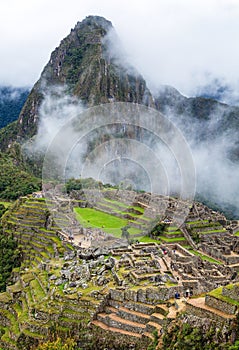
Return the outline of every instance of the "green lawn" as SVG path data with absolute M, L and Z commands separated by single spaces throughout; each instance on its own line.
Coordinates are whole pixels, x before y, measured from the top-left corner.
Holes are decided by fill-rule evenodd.
M 109 198 L 104 198 L 102 202 L 104 201 L 108 203 L 111 203 L 112 205 L 107 204 L 111 207 L 114 207 L 114 205 L 124 208 L 128 208 L 127 209 L 131 208 L 136 210 L 142 213 L 143 215 L 144 211 L 144 208 L 142 208 L 138 206 L 129 206 L 126 204 L 125 203 L 114 200 L 108 199 Z
M 168 235 L 182 235 L 182 232 L 180 231 L 166 231 L 165 233 Z
M 89 228 L 92 227 L 101 228 L 107 233 L 113 234 L 113 235 L 117 237 L 121 237 L 121 232 L 122 234 L 121 228 L 131 223 L 128 220 L 117 217 L 92 208 L 74 208 L 74 212 L 76 213 L 76 217 L 83 227 Z M 138 229 L 134 228 L 129 228 L 129 233 L 133 235 L 142 232 Z
M 138 237 L 138 240 L 143 243 L 152 243 L 150 242 L 160 243 L 160 241 L 155 239 L 153 239 L 148 236 L 141 236 L 143 237 Z
M 229 304 L 236 305 L 238 308 L 239 306 L 239 302 L 236 300 L 230 298 L 230 297 L 222 295 L 222 291 L 223 287 L 220 287 L 216 289 L 209 292 L 208 294 L 212 296 Z M 227 287 L 228 286 L 224 287 L 227 288 Z M 229 287 L 230 289 L 230 284 Z
M 109 203 L 111 203 L 123 208 L 128 208 L 128 204 L 127 206 L 125 203 L 114 200 L 108 199 L 109 198 L 104 198 L 104 202 L 105 201 Z
M 169 238 L 161 236 L 160 237 L 161 240 L 166 242 L 169 243 L 176 242 L 185 241 L 185 239 L 186 238 L 182 237 Z
M 200 234 L 209 234 L 221 232 L 226 232 L 226 230 L 227 229 L 223 228 L 218 230 L 213 230 L 203 231 L 197 232 Z
M 197 224 L 208 223 L 208 220 L 199 220 L 197 221 L 189 221 L 185 223 L 190 225 L 194 224 Z

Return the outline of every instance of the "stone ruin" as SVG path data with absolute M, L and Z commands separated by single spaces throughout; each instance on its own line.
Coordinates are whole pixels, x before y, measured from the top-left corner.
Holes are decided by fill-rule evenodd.
M 128 197 L 129 191 L 120 191 L 106 191 L 106 195 L 114 200 L 116 195 L 122 201 L 123 196 L 126 204 L 128 199 L 133 206 L 142 206 L 148 217 L 155 218 L 155 213 L 162 213 L 162 221 L 168 219 L 168 224 L 174 225 L 175 211 L 181 215 L 189 211 L 185 224 L 181 229 L 187 243 L 186 247 L 176 243 L 137 243 L 129 245 L 126 240 L 116 239 L 107 234 L 101 229 L 88 229 L 80 227 L 72 214 L 73 203 L 71 199 L 62 197 L 59 201 L 50 200 L 52 218 L 48 217 L 43 230 L 38 229 L 37 233 L 44 232 L 53 238 L 56 229 L 65 246 L 70 242 L 74 248 L 72 252 L 68 251 L 59 261 L 59 267 L 50 274 L 47 282 L 37 277 L 40 286 L 51 303 L 67 301 L 67 310 L 71 302 L 77 304 L 82 313 L 89 312 L 92 324 L 133 337 L 150 337 L 153 330 L 161 331 L 176 315 L 175 293 L 186 299 L 183 303 L 187 310 L 187 316 L 192 318 L 203 317 L 203 313 L 211 319 L 219 319 L 221 323 L 230 319 L 229 315 L 234 309 L 229 305 L 226 309 L 226 316 L 220 314 L 224 304 L 221 300 L 216 308 L 215 296 L 210 294 L 211 290 L 223 286 L 222 295 L 237 300 L 238 286 L 230 289 L 226 288 L 227 283 L 238 283 L 239 247 L 239 238 L 233 232 L 232 227 L 236 227 L 236 223 L 229 223 L 224 216 L 209 209 L 199 203 L 195 203 L 190 207 L 189 203 L 146 193 L 138 194 L 134 192 Z M 23 274 L 21 280 L 22 286 L 15 285 L 8 288 L 6 297 L 22 300 L 22 289 L 26 295 L 31 292 L 36 303 L 38 299 L 33 287 L 26 290 L 32 282 L 24 282 Z M 46 311 L 34 305 L 35 315 L 47 319 L 51 318 Z M 201 238 L 199 243 L 189 246 L 193 239 L 192 234 L 195 230 Z M 208 293 L 205 299 L 198 298 L 187 300 L 188 293 L 195 296 L 202 293 Z M 49 263 L 38 264 L 44 273 L 49 273 L 51 268 Z M 14 226 L 19 225 L 23 214 L 18 213 Z M 80 205 L 88 206 L 87 200 L 83 200 Z M 39 211 L 40 205 L 35 204 L 35 210 Z M 35 236 L 31 235 L 31 241 L 33 245 Z M 32 281 L 36 280 L 36 275 L 32 274 Z M 95 195 L 95 204 L 99 205 L 98 200 Z M 55 260 L 60 258 L 53 252 Z M 62 307 L 63 313 L 70 313 Z M 42 207 L 42 212 L 46 213 L 46 209 Z M 25 217 L 26 231 L 28 223 Z M 210 257 L 216 259 L 209 262 Z M 32 307 L 29 303 L 29 313 Z M 37 327 L 40 333 L 40 323 Z M 214 229 L 218 233 L 211 233 Z M 70 239 L 71 232 L 74 239 Z M 61 286 L 62 292 L 58 293 Z M 198 304 L 193 301 L 198 299 Z

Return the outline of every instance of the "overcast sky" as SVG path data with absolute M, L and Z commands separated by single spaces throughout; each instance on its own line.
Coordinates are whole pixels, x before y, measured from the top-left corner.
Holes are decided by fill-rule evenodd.
M 17 86 L 33 85 L 40 75 L 43 68 L 48 61 L 51 53 L 76 24 L 88 15 L 100 15 L 110 20 L 113 24 L 131 61 L 151 85 L 168 84 L 173 86 L 186 95 L 194 95 L 199 86 L 212 83 L 216 77 L 222 82 L 232 87 L 231 93 L 236 96 L 239 90 L 239 0 L 122 0 L 118 1 L 110 0 L 0 0 L 0 26 L 1 44 L 0 65 L 0 84 L 9 84 Z

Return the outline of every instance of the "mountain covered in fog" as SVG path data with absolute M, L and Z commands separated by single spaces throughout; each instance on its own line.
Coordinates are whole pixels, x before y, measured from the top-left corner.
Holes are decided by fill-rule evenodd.
M 88 107 L 113 101 L 132 102 L 143 104 L 157 109 L 169 117 L 172 115 L 187 127 L 194 128 L 194 123 L 207 123 L 207 128 L 202 128 L 198 136 L 200 140 L 218 136 L 228 129 L 233 130 L 239 128 L 238 122 L 239 108 L 226 105 L 213 99 L 200 97 L 188 98 L 182 95 L 175 89 L 169 86 L 160 86 L 157 92 L 152 93 L 140 73 L 127 63 L 121 49 L 120 44 L 111 22 L 101 17 L 95 16 L 90 16 L 81 22 L 78 22 L 67 37 L 62 40 L 60 44 L 52 53 L 49 61 L 43 71 L 40 78 L 33 87 L 19 116 L 17 129 L 19 137 L 25 139 L 31 137 L 36 134 L 39 121 L 39 108 L 46 92 L 53 86 L 65 86 L 67 94 L 75 96 L 81 100 L 84 105 Z M 233 147 L 232 151 L 233 157 L 238 157 L 238 149 Z
M 175 89 L 169 86 L 160 86 L 156 92 L 152 93 L 140 73 L 127 63 L 125 56 L 111 22 L 101 17 L 95 16 L 89 16 L 81 22 L 77 23 L 70 33 L 53 52 L 39 79 L 32 89 L 21 111 L 18 121 L 10 125 L 0 133 L 0 142 L 2 150 L 6 149 L 16 140 L 21 143 L 37 135 L 43 111 L 42 107 L 49 94 L 57 99 L 60 91 L 70 98 L 71 103 L 75 104 L 80 102 L 84 108 L 114 101 L 131 102 L 145 105 L 156 109 L 168 117 L 179 129 L 186 139 L 191 148 L 195 163 L 197 175 L 197 192 L 200 197 L 227 210 L 230 215 L 239 215 L 239 192 L 237 181 L 239 174 L 239 144 L 237 135 L 239 130 L 239 108 L 227 105 L 210 98 L 199 97 L 189 98 L 182 95 Z M 53 119 L 53 113 L 49 113 L 46 117 L 56 125 L 58 119 Z M 53 90 L 57 86 L 59 90 Z
M 43 94 L 52 86 L 67 86 L 67 92 L 72 95 L 77 96 L 87 107 L 112 101 L 122 101 L 133 102 L 142 104 L 153 105 L 152 97 L 143 78 L 131 67 L 125 66 L 120 57 L 116 56 L 115 51 L 111 47 L 111 43 L 118 40 L 111 23 L 103 18 L 96 16 L 90 16 L 81 22 L 78 22 L 68 35 L 52 53 L 49 61 L 45 67 L 38 82 L 36 82 L 20 115 L 18 122 L 18 135 L 24 138 L 33 136 L 37 131 L 37 127 L 39 120 L 38 112 L 43 98 Z
M 21 110 L 26 100 L 29 93 L 29 89 L 27 88 L 22 88 L 7 86 L 2 85 L 1 87 L 0 85 L 0 128 L 4 127 L 10 123 L 18 119 Z

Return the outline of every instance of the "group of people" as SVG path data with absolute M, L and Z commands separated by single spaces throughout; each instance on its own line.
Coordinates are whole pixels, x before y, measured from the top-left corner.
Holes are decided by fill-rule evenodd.
M 193 293 L 193 291 L 189 289 L 187 289 L 183 297 L 185 297 L 187 299 L 191 297 L 192 297 Z M 181 297 L 179 292 L 177 290 L 175 294 L 175 299 L 180 299 Z

